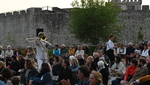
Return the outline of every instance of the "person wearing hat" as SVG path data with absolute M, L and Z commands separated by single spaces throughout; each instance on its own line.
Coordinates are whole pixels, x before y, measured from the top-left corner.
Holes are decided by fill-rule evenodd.
M 66 57 L 66 53 L 68 53 L 68 51 L 64 43 L 63 45 L 62 43 L 60 51 L 60 56 L 64 57 L 62 58 L 65 59 Z
M 13 51 L 11 46 L 9 45 L 8 44 L 7 49 L 5 52 L 6 62 L 6 66 L 10 65 L 11 59 L 11 58 L 13 55 Z
M 45 34 L 43 32 L 39 32 L 38 36 L 40 39 L 35 41 L 36 43 L 36 54 L 37 52 L 36 57 L 38 65 L 38 69 L 40 69 L 42 63 L 48 63 L 48 58 L 47 47 L 53 45 L 45 40 L 47 39 Z

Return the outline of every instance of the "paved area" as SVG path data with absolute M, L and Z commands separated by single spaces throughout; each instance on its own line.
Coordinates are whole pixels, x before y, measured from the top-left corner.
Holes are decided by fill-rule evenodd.
M 114 80 L 118 77 L 110 76 L 111 79 L 109 79 L 108 84 L 109 85 L 111 85 L 112 80 Z

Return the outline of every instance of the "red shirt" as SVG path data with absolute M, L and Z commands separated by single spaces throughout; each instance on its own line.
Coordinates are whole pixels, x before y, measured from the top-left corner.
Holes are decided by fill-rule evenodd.
M 136 71 L 138 67 L 137 66 L 133 67 L 132 66 L 128 66 L 126 72 L 125 77 L 124 75 L 124 80 L 128 80 L 127 79 L 129 75 L 133 77 L 135 72 L 136 72 Z
M 24 57 L 26 57 L 26 53 L 27 55 L 28 50 L 25 50 L 24 53 Z

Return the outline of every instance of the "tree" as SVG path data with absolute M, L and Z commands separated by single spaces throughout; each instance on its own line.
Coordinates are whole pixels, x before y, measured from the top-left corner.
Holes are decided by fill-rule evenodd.
M 98 44 L 102 39 L 104 41 L 108 40 L 108 36 L 111 34 L 113 34 L 117 35 L 121 30 L 121 26 L 120 26 L 116 24 L 119 20 L 119 15 L 121 11 L 121 8 L 117 7 L 118 6 L 115 2 L 109 3 L 104 2 L 106 1 L 100 0 L 82 0 L 79 2 L 78 0 L 74 0 L 71 4 L 73 7 L 73 9 L 71 11 L 71 22 L 70 26 L 73 28 L 72 31 L 72 33 L 76 36 L 74 37 L 78 39 L 82 42 L 91 43 L 94 45 Z

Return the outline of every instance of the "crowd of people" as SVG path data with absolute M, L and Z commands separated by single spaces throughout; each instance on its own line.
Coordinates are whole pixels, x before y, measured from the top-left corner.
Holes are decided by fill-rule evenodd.
M 150 68 L 150 63 L 149 65 L 150 59 L 150 42 L 149 42 L 145 40 L 140 41 L 137 45 L 133 46 L 133 45 L 130 41 L 126 47 L 122 44 L 113 43 L 114 38 L 113 34 L 109 36 L 109 40 L 104 46 L 102 45 L 98 45 L 93 52 L 93 55 L 90 55 L 90 51 L 88 46 L 86 45 L 81 45 L 75 46 L 71 45 L 67 48 L 64 43 L 60 46 L 56 43 L 51 56 L 50 54 L 50 59 L 47 55 L 47 50 L 46 50 L 48 45 L 51 46 L 51 44 L 46 41 L 35 41 L 36 48 L 35 52 L 33 48 L 34 47 L 28 46 L 27 47 L 23 53 L 17 47 L 14 51 L 10 45 L 9 44 L 4 52 L 2 45 L 0 48 L 0 85 L 108 85 L 108 82 L 111 76 L 113 76 L 117 78 L 111 81 L 111 85 L 150 85 L 150 74 L 149 76 Z M 121 61 L 124 60 L 125 62 Z

